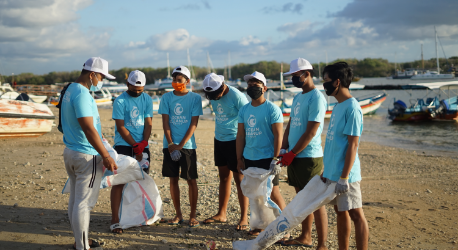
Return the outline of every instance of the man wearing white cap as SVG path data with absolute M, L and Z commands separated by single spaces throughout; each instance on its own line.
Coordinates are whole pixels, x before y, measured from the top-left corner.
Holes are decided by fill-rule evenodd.
M 114 79 L 114 77 L 108 73 L 108 62 L 100 57 L 92 57 L 85 62 L 82 72 L 76 81 L 66 86 L 61 95 L 60 107 L 61 127 L 63 134 L 63 140 L 66 146 L 63 155 L 66 169 L 69 177 L 70 193 L 68 208 L 68 214 L 75 240 L 75 249 L 88 249 L 100 246 L 96 240 L 89 240 L 89 232 L 90 212 L 96 203 L 98 197 L 102 174 L 102 170 L 103 166 L 110 170 L 117 169 L 116 163 L 111 157 L 103 145 L 102 140 L 101 123 L 96 104 L 89 91 L 99 91 L 103 84 L 103 78 Z
M 244 80 L 248 83 L 247 94 L 251 97 L 252 101 L 241 108 L 238 114 L 238 129 L 236 141 L 237 157 L 237 168 L 241 171 L 251 167 L 255 167 L 273 171 L 270 173 L 274 175 L 271 198 L 279 207 L 282 211 L 286 205 L 280 193 L 279 184 L 279 179 L 280 167 L 276 165 L 281 146 L 283 133 L 283 116 L 279 107 L 266 99 L 263 94 L 267 91 L 265 76 L 261 73 L 256 71 L 250 75 L 245 75 Z M 252 228 L 249 234 L 255 236 L 264 230 L 259 228 Z
M 198 196 L 198 189 L 196 179 L 198 178 L 197 169 L 196 142 L 195 143 L 194 132 L 197 127 L 199 116 L 203 114 L 202 107 L 201 96 L 193 92 L 189 92 L 186 87 L 190 82 L 190 72 L 185 66 L 179 66 L 173 70 L 172 76 L 173 80 L 172 84 L 174 91 L 167 93 L 162 96 L 158 114 L 162 115 L 164 135 L 163 144 L 163 152 L 164 156 L 163 161 L 162 176 L 170 178 L 170 190 L 172 199 L 176 212 L 176 216 L 169 221 L 169 225 L 178 225 L 183 223 L 183 216 L 181 211 L 179 181 L 180 177 L 187 181 L 189 189 L 189 198 L 191 210 L 190 217 L 188 223 L 189 227 L 195 227 L 199 226 L 196 216 L 196 211 Z
M 313 82 L 313 67 L 308 61 L 302 58 L 294 59 L 290 64 L 290 71 L 285 73 L 284 76 L 288 76 L 292 75 L 292 81 L 294 86 L 302 89 L 302 93 L 297 94 L 294 98 L 289 122 L 285 131 L 282 146 L 280 163 L 287 168 L 289 185 L 294 187 L 297 193 L 302 190 L 313 177 L 322 173 L 323 169 L 323 152 L 321 144 L 321 133 L 322 133 L 327 104 L 326 100 L 322 93 L 316 88 Z M 318 236 L 318 244 L 317 249 L 326 249 L 327 233 L 327 216 L 325 207 L 323 206 L 305 219 L 302 223 L 302 233 L 298 238 L 283 242 L 282 245 L 289 246 L 298 246 L 313 247 L 312 242 L 312 226 L 314 218 Z
M 151 134 L 153 113 L 152 104 L 152 98 L 147 94 L 143 92 L 146 81 L 145 74 L 138 70 L 130 72 L 126 82 L 128 90 L 117 97 L 113 105 L 113 112 L 112 117 L 115 122 L 115 132 L 114 149 L 120 154 L 135 157 L 139 162 L 142 158 L 142 154 L 145 153 L 148 155 L 147 160 L 150 161 L 150 153 L 148 144 L 148 140 Z M 117 185 L 112 187 L 111 192 L 111 199 L 112 219 L 110 228 L 113 233 L 122 233 L 122 225 L 119 224 L 119 211 L 124 185 Z M 150 169 L 143 169 L 148 173 Z
M 211 73 L 206 76 L 202 84 L 206 98 L 210 100 L 211 104 L 216 115 L 215 124 L 214 153 L 215 164 L 218 168 L 220 181 L 219 194 L 219 209 L 217 214 L 205 220 L 204 224 L 218 223 L 223 223 L 227 221 L 227 208 L 231 192 L 231 181 L 233 175 L 236 184 L 241 211 L 241 216 L 235 230 L 248 230 L 248 198 L 244 196 L 240 186 L 243 176 L 237 169 L 236 139 L 237 133 L 237 120 L 239 109 L 248 103 L 246 96 L 238 90 L 224 83 L 224 76 L 218 75 Z

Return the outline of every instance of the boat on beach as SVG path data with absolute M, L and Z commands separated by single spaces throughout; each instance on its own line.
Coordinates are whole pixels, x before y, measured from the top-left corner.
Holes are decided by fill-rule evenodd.
M 409 107 L 401 100 L 394 100 L 393 108 L 388 110 L 388 118 L 395 122 L 407 122 L 430 121 L 428 120 L 437 121 L 458 121 L 458 103 L 457 99 L 458 93 L 458 81 L 451 82 L 437 82 L 421 84 L 410 84 L 408 88 L 413 89 L 422 87 L 432 91 L 438 94 L 434 97 L 430 97 L 425 100 L 422 98 L 415 100 Z M 446 94 L 448 98 L 440 100 L 441 94 Z
M 112 105 L 113 101 L 112 95 L 107 87 L 104 87 L 98 91 L 90 91 L 91 94 L 95 101 L 96 102 L 97 106 Z M 60 97 L 53 97 L 55 98 L 51 98 L 50 103 L 51 104 L 53 105 L 57 105 Z
M 51 131 L 55 117 L 52 112 L 46 104 L 41 104 L 27 101 L 23 101 L 4 99 L 0 99 L 0 138 L 36 137 L 40 136 Z
M 16 98 L 21 94 L 17 92 L 8 84 L 9 85 L 4 85 L 0 86 L 0 97 L 1 99 L 5 99 L 16 100 Z M 41 95 L 39 95 L 27 94 L 30 99 L 37 103 L 43 103 L 47 98 L 47 96 Z
M 360 105 L 363 113 L 363 115 L 370 115 L 374 114 L 381 105 L 386 99 L 387 95 L 386 93 L 381 93 L 375 95 L 365 96 L 357 98 L 356 99 Z M 292 91 L 289 88 L 283 91 L 287 92 L 291 91 L 290 97 L 284 98 L 271 98 L 270 95 L 274 91 L 268 93 L 267 99 L 269 99 L 281 108 L 284 117 L 289 117 L 291 112 L 294 96 L 296 94 L 302 92 L 302 89 L 296 88 L 297 90 Z M 328 103 L 327 109 L 326 111 L 325 118 L 330 118 L 332 113 L 333 109 L 337 103 Z M 319 86 L 316 86 L 318 90 Z

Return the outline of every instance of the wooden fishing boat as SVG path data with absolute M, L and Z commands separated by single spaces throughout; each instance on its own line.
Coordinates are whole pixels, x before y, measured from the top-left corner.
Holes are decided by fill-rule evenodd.
M 362 109 L 363 115 L 369 115 L 374 114 L 381 105 L 386 99 L 387 93 L 380 93 L 382 94 L 373 95 L 365 97 L 356 98 Z M 294 98 L 290 98 L 286 99 L 282 99 L 285 101 L 277 102 L 273 102 L 280 106 L 284 117 L 289 117 L 291 112 L 292 100 Z M 338 103 L 332 103 L 328 105 L 326 113 L 325 118 L 330 118 L 334 107 Z
M 47 105 L 32 102 L 12 100 L 4 99 L 0 99 L 0 138 L 36 137 L 40 136 L 51 131 L 55 117 Z

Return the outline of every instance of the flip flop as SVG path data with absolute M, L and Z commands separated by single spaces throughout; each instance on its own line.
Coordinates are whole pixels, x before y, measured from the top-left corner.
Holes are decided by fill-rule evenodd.
M 181 225 L 184 221 L 185 220 L 181 219 L 177 222 L 169 222 L 168 225 Z
M 251 230 L 247 233 L 251 236 L 257 236 L 262 232 L 261 229 L 253 229 L 255 230 Z
M 237 226 L 241 227 L 240 228 L 236 228 L 236 231 L 248 231 L 249 229 L 249 225 L 244 225 L 238 224 Z M 245 229 L 242 228 L 246 227 L 245 228 Z
M 197 223 L 198 224 L 192 225 L 190 225 L 188 221 L 188 227 L 192 228 L 197 227 L 201 226 L 200 225 L 200 224 L 196 219 Z
M 296 240 L 292 239 L 289 241 L 292 241 L 298 244 L 285 244 L 285 241 L 284 241 L 280 244 L 283 246 L 287 246 L 302 247 L 307 247 L 311 248 L 314 246 L 312 245 L 304 244 Z
M 204 220 L 203 224 L 208 225 L 206 224 L 219 223 L 227 223 L 227 221 L 222 221 L 217 219 L 211 218 L 206 218 L 208 219 Z M 213 221 L 208 221 L 208 220 L 212 220 Z
M 114 223 L 116 224 L 112 224 L 110 227 L 110 231 L 113 233 L 120 234 L 124 233 L 123 232 L 122 226 L 118 223 Z M 120 229 L 122 231 L 115 232 L 113 231 L 116 229 Z

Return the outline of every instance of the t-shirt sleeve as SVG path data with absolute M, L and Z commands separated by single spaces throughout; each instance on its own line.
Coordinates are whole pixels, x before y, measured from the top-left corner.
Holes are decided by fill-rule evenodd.
M 72 100 L 75 112 L 77 118 L 86 117 L 91 117 L 93 116 L 92 109 L 93 100 L 91 100 L 92 98 L 93 97 L 88 94 L 80 93 Z
M 116 119 L 123 120 L 124 118 L 124 104 L 123 99 L 122 101 L 120 97 L 116 98 L 114 103 L 113 106 L 112 119 Z
M 159 108 L 158 114 L 165 114 L 169 115 L 169 105 L 167 95 L 163 95 L 161 99 L 160 105 Z
M 283 123 L 283 115 L 279 107 L 275 106 L 275 104 L 272 104 L 271 113 L 271 124 L 278 123 Z
M 356 136 L 361 136 L 363 123 L 363 119 L 361 110 L 354 108 L 351 110 L 347 111 L 346 119 L 346 123 L 343 132 L 345 135 Z
M 315 96 L 315 97 L 311 99 L 311 101 L 309 105 L 308 114 L 308 121 L 319 122 L 323 122 L 326 111 L 326 107 L 325 103 L 322 98 L 318 97 L 320 96 Z
M 197 94 L 194 100 L 194 104 L 192 108 L 193 108 L 192 112 L 192 116 L 198 116 L 203 115 L 202 102 L 201 97 L 198 95 Z
M 238 123 L 244 123 L 244 115 L 245 109 L 243 105 L 242 108 L 239 110 L 238 115 Z
M 153 117 L 153 111 L 152 98 L 148 96 L 146 99 L 146 103 L 147 102 L 145 106 L 146 106 L 145 114 L 144 116 L 145 118 L 152 117 Z

